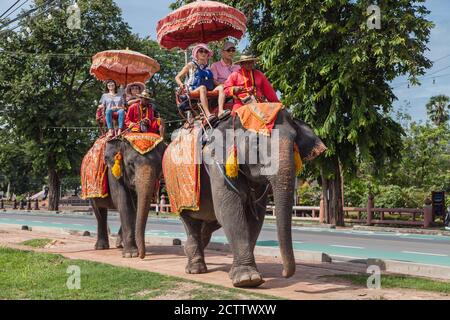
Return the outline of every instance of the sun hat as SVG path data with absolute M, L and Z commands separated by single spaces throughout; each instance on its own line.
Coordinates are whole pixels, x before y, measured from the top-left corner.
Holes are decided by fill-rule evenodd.
M 200 49 L 204 49 L 204 50 L 208 51 L 208 59 L 212 57 L 213 56 L 213 52 L 206 44 L 202 43 L 200 43 L 195 46 L 192 51 L 192 57 L 193 59 L 197 59 L 198 52 Z
M 242 55 L 239 60 L 236 61 L 235 64 L 241 64 L 245 62 L 248 62 L 253 61 L 255 62 L 259 59 L 255 57 L 250 55 Z
M 142 93 L 145 89 L 145 84 L 141 82 L 134 82 L 129 84 L 128 84 L 126 88 L 126 94 L 131 96 L 131 91 L 132 87 L 136 86 L 139 87 L 139 92 L 141 92 Z
M 150 100 L 154 99 L 152 97 L 152 96 L 148 90 L 144 90 L 141 94 L 137 94 L 137 97 Z

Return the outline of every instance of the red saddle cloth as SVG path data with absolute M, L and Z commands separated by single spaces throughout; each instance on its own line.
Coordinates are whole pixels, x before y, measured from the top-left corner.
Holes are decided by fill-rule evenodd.
M 81 184 L 82 192 L 81 196 L 83 199 L 98 198 L 104 198 L 108 196 L 108 185 L 107 166 L 104 160 L 107 140 L 106 135 L 97 140 L 87 153 L 83 159 L 81 167 Z
M 180 129 L 178 136 L 170 143 L 165 152 L 162 163 L 165 182 L 171 206 L 171 212 L 179 214 L 184 210 L 198 211 L 200 204 L 200 163 L 201 143 L 198 143 L 200 138 L 201 130 L 198 125 L 193 128 L 186 129 L 184 128 Z
M 124 137 L 136 151 L 143 155 L 149 152 L 154 149 L 157 145 L 163 141 L 163 139 L 159 134 L 152 133 L 127 132 Z
M 266 135 L 270 136 L 273 129 L 279 112 L 283 109 L 283 105 L 280 103 L 251 103 L 238 108 L 235 112 L 238 115 L 243 126 L 246 129 L 257 133 Z

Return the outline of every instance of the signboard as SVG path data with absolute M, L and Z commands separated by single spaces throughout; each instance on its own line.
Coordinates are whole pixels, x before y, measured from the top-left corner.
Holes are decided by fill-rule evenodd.
M 446 192 L 443 191 L 439 192 L 432 192 L 432 204 L 433 216 L 438 216 L 445 217 L 446 208 L 445 207 L 445 193 Z

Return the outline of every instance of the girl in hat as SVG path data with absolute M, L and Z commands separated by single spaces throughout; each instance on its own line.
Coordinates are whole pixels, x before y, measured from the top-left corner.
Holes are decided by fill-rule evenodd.
M 209 121 L 214 122 L 218 118 L 210 112 L 208 103 L 207 92 L 217 90 L 219 93 L 218 101 L 219 107 L 219 117 L 221 117 L 224 111 L 225 95 L 223 87 L 222 85 L 215 87 L 214 82 L 214 77 L 212 72 L 208 65 L 208 61 L 213 55 L 213 53 L 206 44 L 197 44 L 192 51 L 192 61 L 187 64 L 176 77 L 176 81 L 179 86 L 188 90 L 192 93 L 200 93 L 200 102 Z M 182 79 L 186 77 L 188 76 L 186 85 L 183 84 Z

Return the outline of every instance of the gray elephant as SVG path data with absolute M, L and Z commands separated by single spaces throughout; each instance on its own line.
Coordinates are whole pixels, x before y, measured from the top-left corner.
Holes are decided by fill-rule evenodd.
M 272 172 L 264 172 L 261 162 L 252 164 L 247 157 L 244 163 L 240 160 L 239 175 L 233 179 L 226 176 L 224 163 L 214 160 L 207 163 L 206 158 L 217 159 L 217 148 L 222 154 L 227 154 L 227 147 L 225 143 L 218 148 L 215 141 L 208 143 L 203 150 L 203 162 L 200 175 L 201 185 L 199 211 L 182 211 L 181 218 L 187 233 L 185 250 L 188 260 L 186 268 L 187 273 L 195 274 L 208 272 L 204 257 L 204 250 L 208 244 L 214 231 L 222 227 L 229 243 L 234 257 L 229 275 L 235 287 L 257 287 L 265 281 L 255 265 L 254 249 L 264 221 L 268 196 L 272 190 L 275 203 L 275 211 L 279 244 L 283 263 L 283 277 L 291 277 L 295 272 L 295 263 L 291 232 L 293 197 L 295 185 L 294 143 L 298 146 L 298 150 L 303 161 L 311 160 L 321 154 L 326 148 L 321 141 L 305 123 L 293 119 L 286 110 L 281 110 L 278 116 L 274 127 L 279 132 L 279 152 L 276 160 L 279 167 Z M 232 129 L 246 133 L 238 117 L 221 122 L 214 130 L 226 136 L 225 132 Z M 240 153 L 247 156 L 256 148 L 261 141 L 254 144 L 243 141 L 236 141 Z
M 117 247 L 123 247 L 123 256 L 127 258 L 138 257 L 145 258 L 145 231 L 148 215 L 155 191 L 155 187 L 162 173 L 161 161 L 166 147 L 164 142 L 159 143 L 154 149 L 142 155 L 134 149 L 127 140 L 119 137 L 107 142 L 105 154 L 105 160 L 107 164 L 109 191 L 109 197 L 92 199 L 92 205 L 98 224 L 98 235 L 95 250 L 109 249 L 107 221 L 107 215 L 108 209 L 118 209 L 120 216 L 121 226 L 117 243 Z M 120 175 L 117 179 L 113 174 L 112 170 L 116 161 L 116 156 L 119 152 L 122 156 L 120 163 Z

